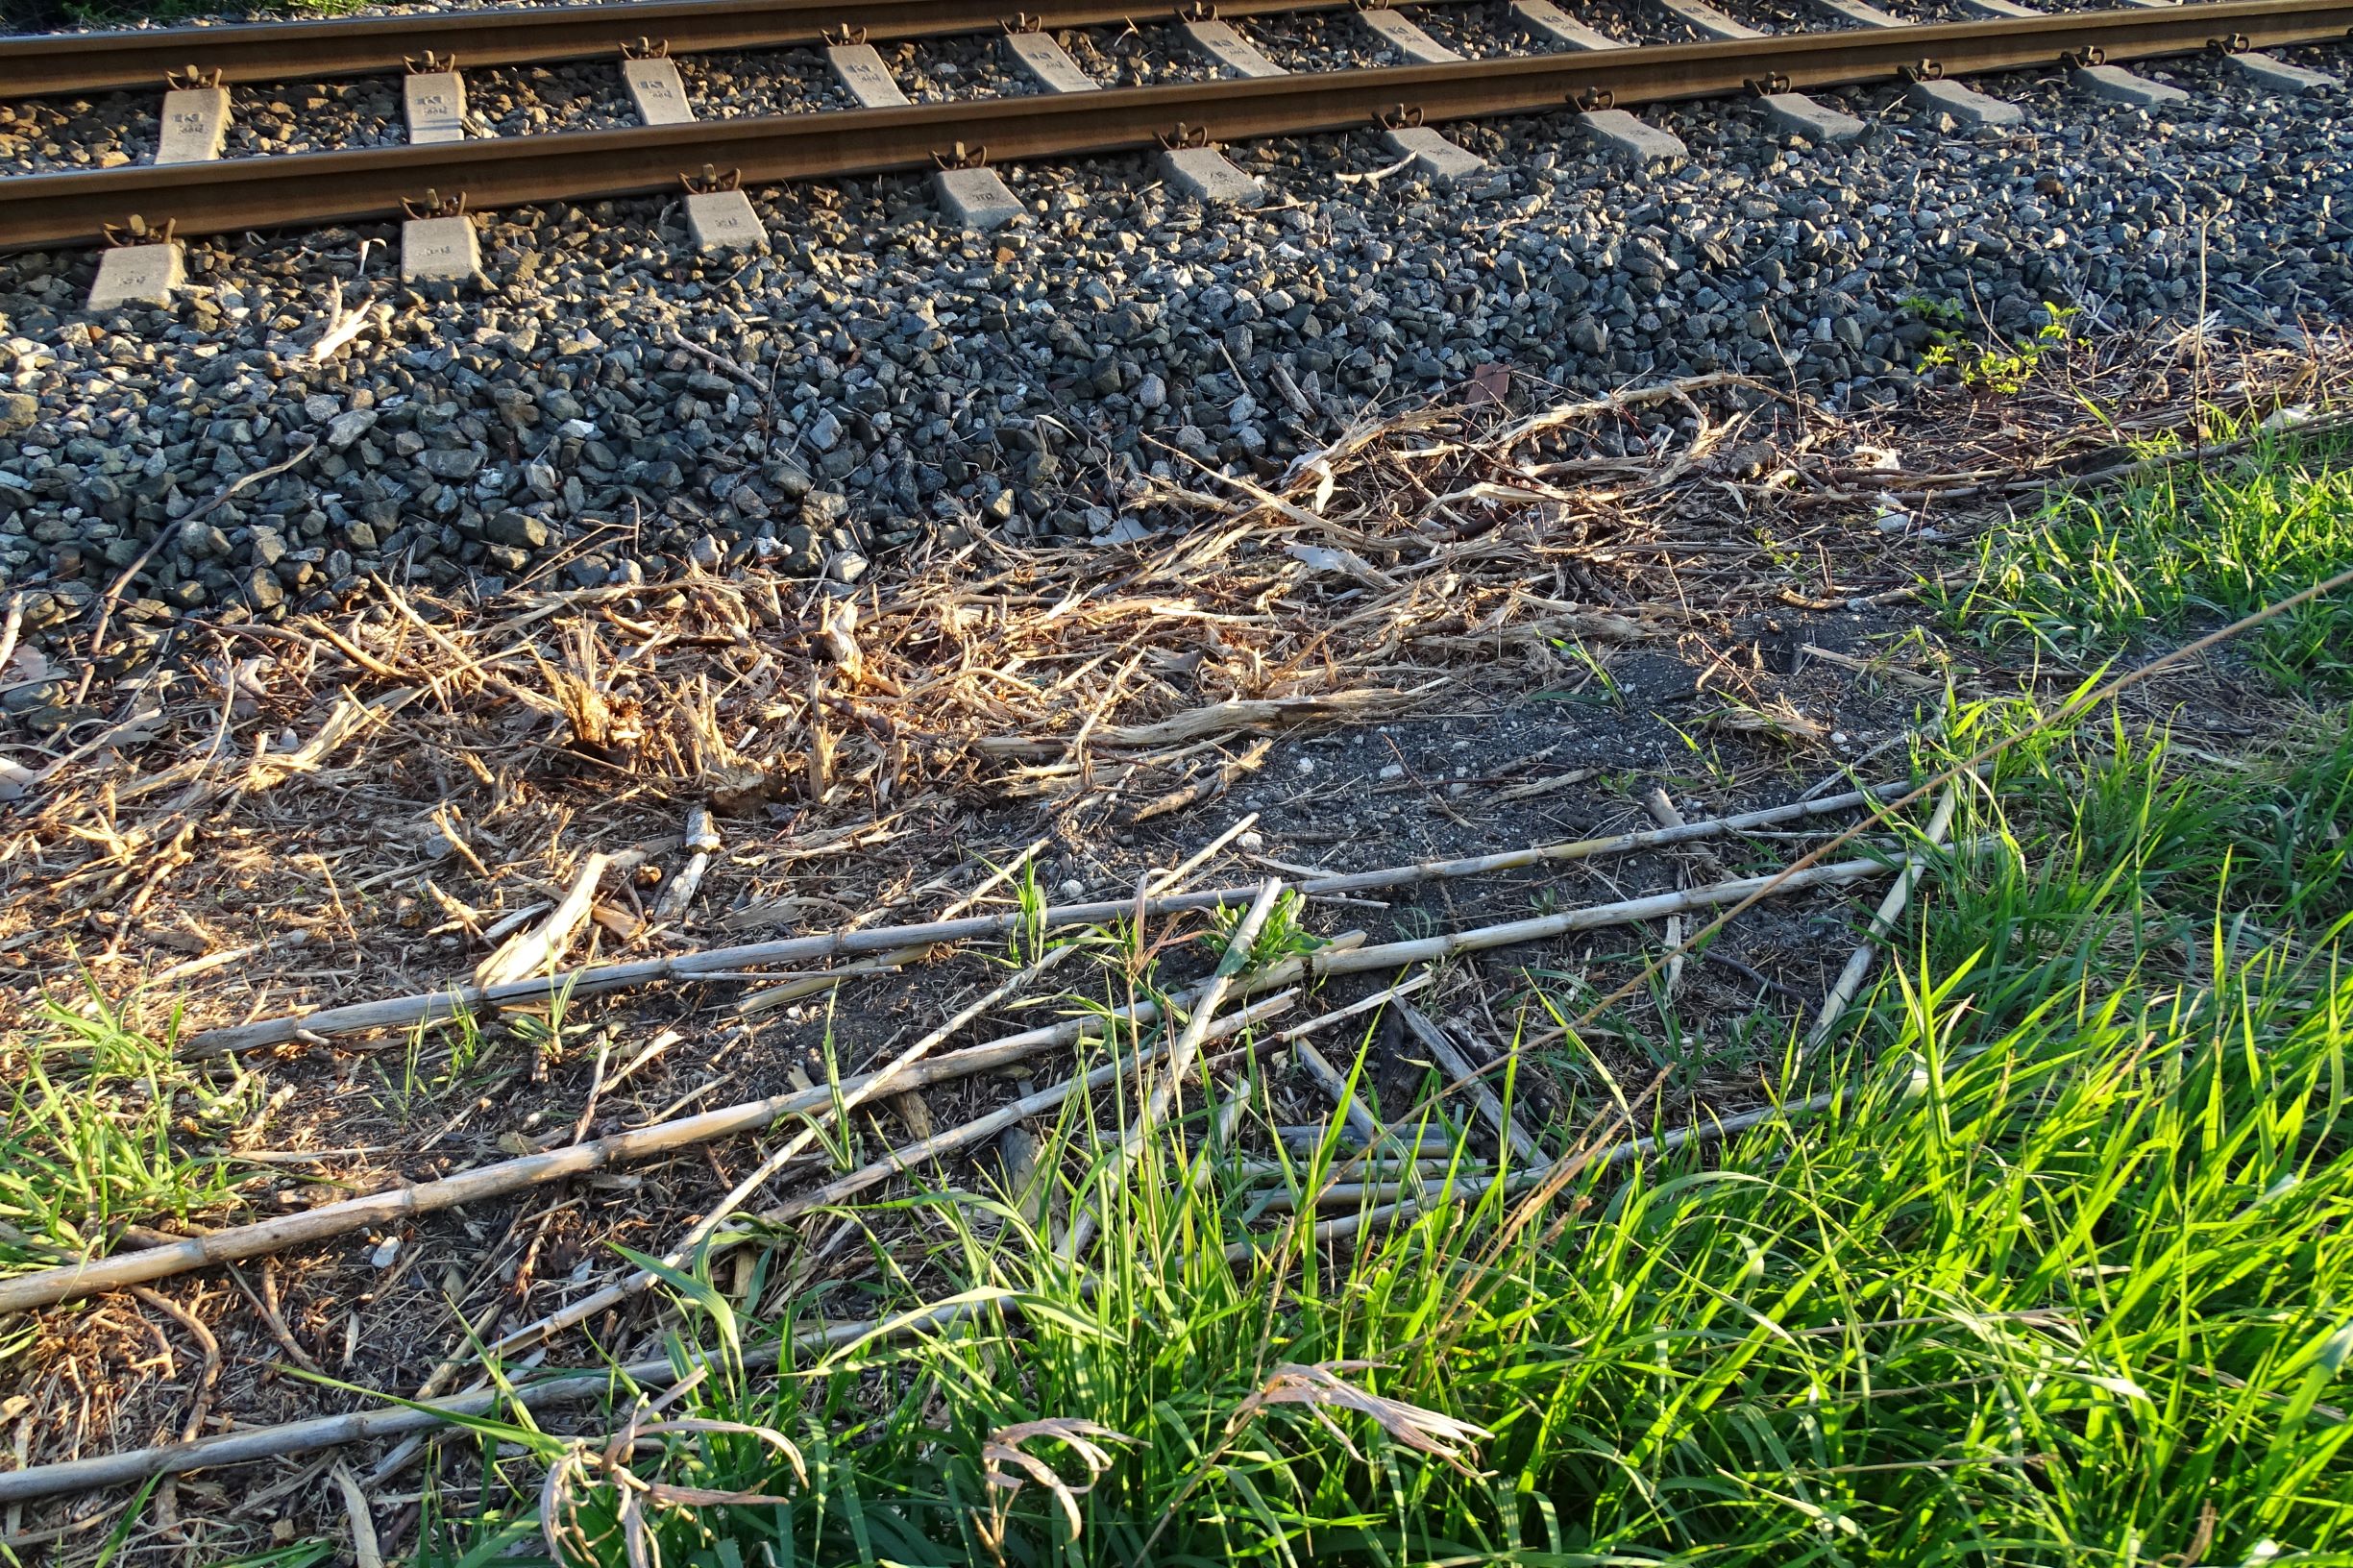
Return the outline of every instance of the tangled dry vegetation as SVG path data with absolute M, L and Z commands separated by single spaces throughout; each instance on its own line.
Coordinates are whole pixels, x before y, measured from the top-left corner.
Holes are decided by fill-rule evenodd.
M 1361 422 L 1273 480 L 1192 472 L 1137 501 L 1157 533 L 1122 548 L 1029 550 L 987 538 L 843 584 L 696 570 L 651 586 L 515 593 L 482 603 L 384 589 L 342 616 L 177 627 L 162 656 L 118 672 L 120 627 L 0 649 L 0 682 L 63 681 L 63 728 L 0 735 L 0 1020 L 19 1072 L 51 1007 L 164 1038 L 361 1000 L 723 946 L 775 933 L 842 932 L 1015 907 L 1025 878 L 1118 898 L 1154 868 L 1199 873 L 1250 848 L 1209 805 L 1299 735 L 1498 711 L 1526 695 L 1605 682 L 1613 649 L 1642 648 L 1688 668 L 1702 723 L 1750 750 L 1752 781 L 1852 762 L 1785 692 L 1767 657 L 1819 616 L 1884 613 L 1965 560 L 1948 550 L 2052 479 L 2156 461 L 2134 444 L 2192 429 L 2195 408 L 2223 395 L 2260 409 L 2316 403 L 2352 376 L 2343 359 L 2262 351 L 2221 367 L 2195 341 L 2081 352 L 2046 385 L 1946 408 L 1933 425 L 1832 417 L 1773 387 L 1724 375 L 1532 409 L 1490 392 Z M 764 1058 L 763 1013 L 837 1027 L 867 1003 L 823 997 L 842 975 L 914 968 L 872 1003 L 855 1071 L 975 996 L 975 970 L 928 942 L 820 968 L 723 974 L 691 993 L 645 990 L 508 1023 L 532 1048 L 488 1083 L 460 1071 L 473 1035 L 303 1041 L 249 1059 L 222 1105 L 178 1115 L 163 1136 L 232 1158 L 235 1173 L 188 1213 L 109 1213 L 82 1243 L 108 1252 L 434 1178 L 822 1079 L 829 1064 L 798 1049 Z M 404 1395 L 447 1387 L 464 1336 L 561 1304 L 614 1240 L 657 1252 L 731 1187 L 801 1178 L 741 1150 L 700 1150 L 433 1232 L 430 1284 L 371 1286 L 364 1263 L 328 1248 L 46 1312 L 12 1342 L 18 1465 L 97 1454 L 359 1404 L 278 1375 L 277 1357 Z M 1523 786 L 1568 787 L 1535 751 L 1517 784 L 1433 801 L 1454 854 L 1515 847 L 1492 807 Z M 182 1517 L 255 1504 L 210 1480 L 163 1492 L 162 1542 L 186 1541 Z M 1380 798 L 1328 808 L 1364 865 L 1388 864 Z M 122 1504 L 10 1516 L 10 1536 L 86 1535 Z M 1002 1110 L 1005 1092 L 894 1107 L 919 1139 L 936 1117 Z M 1918 649 L 1915 666 L 1878 672 L 1906 701 L 1944 689 L 1949 672 Z M 326 1460 L 277 1477 L 274 1492 L 318 1478 Z

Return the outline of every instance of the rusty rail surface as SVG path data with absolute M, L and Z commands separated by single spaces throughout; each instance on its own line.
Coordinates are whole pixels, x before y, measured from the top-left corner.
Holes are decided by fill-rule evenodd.
M 1125 25 L 1142 12 L 1116 0 L 634 0 L 627 3 L 494 10 L 192 28 L 0 37 L 0 96 L 27 98 L 159 85 L 168 71 L 220 71 L 228 83 L 309 80 L 400 70 L 408 57 L 454 55 L 461 66 L 542 63 L 610 57 L 641 38 L 662 40 L 677 54 L 817 44 L 849 27 L 874 42 L 992 32 L 1016 19 L 1045 28 Z M 1228 17 L 1345 9 L 1352 0 L 1219 0 L 1218 14 Z
M 1924 65 L 1951 76 L 2048 66 L 2103 55 L 2110 62 L 2200 52 L 2218 40 L 2252 48 L 2341 38 L 2353 28 L 2353 0 L 2220 0 L 2173 10 L 2068 13 L 2015 20 L 1938 24 L 1201 83 L 586 132 L 12 177 L 0 181 L 0 248 L 87 244 L 133 214 L 192 233 L 397 217 L 406 200 L 462 192 L 475 209 L 674 191 L 683 173 L 715 164 L 757 184 L 929 168 L 960 142 L 999 162 L 1150 149 L 1182 127 L 1220 142 L 1352 129 L 1403 108 L 1435 123 L 1610 102 L 1623 106 L 1732 94 L 1773 77 L 1794 88 L 1887 81 Z

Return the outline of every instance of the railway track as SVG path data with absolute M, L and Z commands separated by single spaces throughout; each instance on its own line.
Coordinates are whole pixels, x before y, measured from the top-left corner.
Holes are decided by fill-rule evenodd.
M 1120 19 L 1117 8 L 1070 0 L 1018 17 L 975 0 L 871 0 L 849 32 L 838 0 L 655 0 L 644 5 L 447 12 L 429 15 L 0 39 L 0 76 L 25 95 L 79 93 L 159 81 L 168 61 L 180 71 L 163 117 L 181 139 L 152 161 L 0 178 L 0 244 L 15 249 L 86 245 L 126 230 L 184 234 L 413 216 L 411 269 L 463 274 L 476 264 L 458 209 L 644 195 L 710 174 L 696 228 L 707 249 L 757 242 L 759 224 L 733 186 L 940 168 L 944 198 L 956 214 L 984 229 L 1019 210 L 984 159 L 1001 162 L 1168 147 L 1172 173 L 1211 199 L 1252 200 L 1251 184 L 1217 159 L 1215 144 L 1385 124 L 1396 148 L 1444 175 L 1477 162 L 1437 137 L 1439 124 L 1578 106 L 1600 139 L 1635 159 L 1674 157 L 1680 148 L 1627 112 L 1639 105 L 1752 92 L 1817 139 L 1843 135 L 1842 119 L 1801 96 L 1804 88 L 1899 80 L 1961 118 L 1999 119 L 2006 106 L 1959 86 L 1956 78 L 2064 64 L 2086 88 L 2155 105 L 2182 95 L 2120 70 L 2122 62 L 2215 51 L 2289 88 L 2326 80 L 2267 59 L 2264 48 L 2342 38 L 2353 27 L 2353 0 L 2247 0 L 2044 14 L 2006 0 L 1957 0 L 1981 19 L 1915 24 L 1857 0 L 1810 0 L 1838 30 L 1764 35 L 1696 0 L 1660 0 L 1665 12 L 1702 41 L 1632 46 L 1594 31 L 1546 0 L 1520 0 L 1515 15 L 1554 52 L 1464 60 L 1394 11 L 1363 11 L 1364 25 L 1392 55 L 1425 63 L 1295 73 L 1275 65 L 1228 21 L 1196 10 L 1175 23 L 1218 78 L 1112 89 L 1091 82 L 1055 42 L 1052 30 Z M 411 144 L 221 159 L 217 154 L 230 102 L 225 84 L 380 73 L 405 65 Z M 620 61 L 648 125 L 485 138 L 465 135 L 461 68 L 600 58 Z M 818 44 L 860 109 L 699 119 L 669 55 L 706 50 Z M 909 104 L 869 40 L 941 37 L 994 30 L 1039 89 L 1022 95 Z M 175 268 L 152 244 L 114 289 L 119 298 L 160 297 Z M 1230 16 L 1340 10 L 1337 5 L 1244 0 Z

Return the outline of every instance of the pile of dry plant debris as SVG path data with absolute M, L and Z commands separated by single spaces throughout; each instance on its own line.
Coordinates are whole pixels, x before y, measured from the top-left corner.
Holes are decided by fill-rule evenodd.
M 15 1232 L 6 1414 L 16 1472 L 0 1476 L 11 1543 L 96 1539 L 151 1474 L 208 1469 L 151 1494 L 136 1544 L 241 1550 L 325 1507 L 353 1507 L 388 1551 L 417 1518 L 411 1460 L 430 1417 L 297 1374 L 423 1399 L 475 1386 L 477 1343 L 519 1365 L 596 1365 L 577 1335 L 630 1359 L 658 1349 L 664 1307 L 612 1246 L 684 1259 L 708 1238 L 793 1248 L 771 1303 L 857 1266 L 826 1210 L 905 1177 L 978 1187 L 1026 1120 L 1126 1089 L 1135 1142 L 1200 1072 L 1258 1065 L 1299 1138 L 1336 1115 L 1335 1084 L 1377 1017 L 1367 1086 L 1394 1106 L 1433 1068 L 1453 1087 L 1432 1114 L 1486 1130 L 1502 1182 L 1547 1181 L 1599 1103 L 1539 1058 L 1567 1037 L 1653 1094 L 1657 1125 L 1697 1137 L 1761 1105 L 1755 1057 L 1721 1048 L 1744 1017 L 1822 1038 L 1855 992 L 1871 908 L 1901 906 L 1905 841 L 1939 837 L 1949 810 L 1875 821 L 1867 780 L 1900 780 L 1948 691 L 2039 677 L 1954 659 L 1909 605 L 1973 575 L 1970 539 L 2051 484 L 2147 466 L 2134 443 L 2191 431 L 2201 401 L 2309 404 L 2332 389 L 2315 358 L 2261 352 L 2223 367 L 2196 342 L 2079 352 L 2047 385 L 1878 422 L 1829 417 L 1772 386 L 1720 375 L 1556 406 L 1494 385 L 1348 429 L 1272 488 L 1205 472 L 1139 503 L 1164 529 L 1120 549 L 1027 551 L 988 539 L 842 586 L 739 574 L 474 602 L 382 590 L 336 620 L 185 624 L 160 657 L 121 669 L 102 621 L 37 649 L 0 629 L 0 683 L 59 682 L 87 719 L 52 735 L 0 732 L 0 993 L 12 1074 L 75 1015 L 167 1041 L 183 1079 L 180 1154 L 218 1157 L 218 1198 L 201 1213 L 115 1216 L 64 1257 Z M 1350 1186 L 1262 1209 L 1262 1226 L 1317 1222 L 1332 1244 L 1414 1201 L 1414 1125 L 1354 1106 Z M 1074 1170 L 1046 1183 L 1065 1249 L 1081 1259 L 1093 1222 Z M 1557 1016 L 1637 977 L 1652 1012 Z M 1697 957 L 1679 947 L 1713 916 L 1770 894 Z M 1849 828 L 1873 839 L 1787 875 L 1803 851 Z M 604 1392 L 601 1370 L 539 1387 L 548 1403 Z M 715 1271 L 748 1288 L 751 1246 Z M 1514 1107 L 1493 1092 L 1512 1053 Z

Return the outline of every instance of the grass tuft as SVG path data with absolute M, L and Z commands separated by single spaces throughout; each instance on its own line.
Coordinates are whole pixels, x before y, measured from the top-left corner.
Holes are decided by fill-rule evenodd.
M 2353 477 L 2341 441 L 2314 442 L 2257 429 L 2245 455 L 2171 464 L 2109 493 L 2063 497 L 2034 518 L 1985 539 L 1976 582 L 1941 596 L 1947 627 L 1992 644 L 2018 637 L 2071 664 L 2243 616 L 2324 577 L 2353 557 Z M 2353 603 L 2341 597 L 2310 603 L 2257 630 L 2246 646 L 2258 664 L 2286 690 L 2353 695 Z
M 262 1110 L 260 1081 L 233 1066 L 209 1078 L 174 1060 L 170 1039 L 155 1040 L 128 1028 L 118 1015 L 99 1004 L 85 1015 L 52 1001 L 42 1004 L 36 1030 L 8 1047 L 6 1057 L 8 1114 L 0 1138 L 0 1270 L 49 1267 L 63 1258 L 106 1254 L 121 1225 L 181 1220 L 231 1198 L 233 1178 L 222 1157 L 190 1147 L 203 1139 L 223 1137 Z

